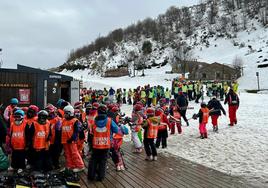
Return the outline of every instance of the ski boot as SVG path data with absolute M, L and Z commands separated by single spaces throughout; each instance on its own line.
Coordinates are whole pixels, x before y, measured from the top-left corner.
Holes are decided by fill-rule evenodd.
M 153 156 L 151 154 L 150 156 L 146 156 L 145 160 L 148 161 L 152 161 L 153 160 Z
M 33 172 L 32 176 L 33 178 L 33 182 L 34 186 L 40 188 L 38 187 L 43 188 L 44 188 L 48 186 L 47 178 L 45 174 L 38 172 Z

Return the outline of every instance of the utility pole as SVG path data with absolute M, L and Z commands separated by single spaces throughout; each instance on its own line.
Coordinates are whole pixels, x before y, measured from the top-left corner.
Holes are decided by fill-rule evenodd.
M 259 72 L 256 72 L 257 80 L 258 88 L 258 92 L 260 90 L 259 79 Z

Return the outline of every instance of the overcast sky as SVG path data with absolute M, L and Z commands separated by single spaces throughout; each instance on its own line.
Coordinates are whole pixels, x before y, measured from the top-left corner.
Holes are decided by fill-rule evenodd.
M 93 41 L 100 35 L 103 36 L 116 28 L 125 27 L 131 24 L 148 17 L 154 18 L 163 13 L 172 5 L 179 7 L 198 3 L 201 0 L 0 0 L 0 48 L 3 50 L 0 53 L 0 61 L 3 60 L 3 67 L 16 68 L 17 63 L 38 68 L 47 68 L 59 66 L 64 63 L 70 50 L 80 47 Z

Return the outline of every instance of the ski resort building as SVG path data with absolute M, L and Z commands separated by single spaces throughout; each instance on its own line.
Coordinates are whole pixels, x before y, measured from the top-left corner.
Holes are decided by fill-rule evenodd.
M 73 103 L 79 100 L 79 92 L 80 90 L 79 85 L 79 81 L 74 80 L 73 77 L 55 73 L 48 71 L 29 67 L 21 65 L 17 65 L 17 69 L 10 69 L 0 68 L 0 102 L 6 105 L 9 103 L 10 99 L 14 97 L 18 98 L 20 105 L 18 106 L 27 106 L 31 104 L 34 104 L 42 108 L 47 105 L 47 103 L 55 104 L 61 98 L 72 103 Z
M 218 63 L 214 62 L 216 63 L 208 64 L 204 64 L 200 67 L 199 68 L 194 70 L 191 73 L 190 71 L 189 79 L 192 80 L 200 80 L 198 79 L 207 80 L 234 80 L 240 77 L 241 75 L 240 70 L 238 70 L 227 65 Z

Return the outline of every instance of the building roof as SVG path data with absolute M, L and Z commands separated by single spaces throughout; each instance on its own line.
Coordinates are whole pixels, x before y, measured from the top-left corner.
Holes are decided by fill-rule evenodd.
M 18 64 L 17 65 L 17 69 L 10 69 L 0 68 L 0 71 L 11 72 L 18 72 L 29 73 L 33 73 L 41 75 L 45 77 L 47 77 L 51 79 L 59 79 L 63 81 L 72 81 L 73 79 L 73 77 L 68 76 L 61 74 L 56 73 L 49 71 L 36 68 L 26 66 Z
M 205 64 L 202 68 L 198 69 L 198 72 L 202 72 L 202 71 L 207 69 L 213 66 L 215 67 L 216 66 L 220 67 L 224 67 L 225 70 L 229 69 L 230 70 L 235 71 L 235 69 L 229 65 L 225 64 L 221 64 L 219 63 L 215 62 L 211 64 Z

